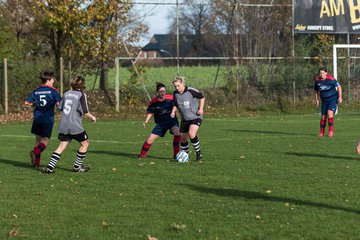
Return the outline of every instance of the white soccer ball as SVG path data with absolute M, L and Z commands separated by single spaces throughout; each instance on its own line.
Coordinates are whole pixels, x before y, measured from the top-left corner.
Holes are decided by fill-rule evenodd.
M 179 162 L 184 163 L 189 161 L 189 157 L 188 153 L 187 153 L 184 151 L 180 151 L 176 156 L 176 160 Z

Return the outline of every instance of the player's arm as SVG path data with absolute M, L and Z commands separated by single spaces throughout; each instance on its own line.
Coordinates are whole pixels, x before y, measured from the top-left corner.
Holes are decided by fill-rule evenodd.
M 319 91 L 315 90 L 314 92 L 316 104 L 317 107 L 319 107 L 320 103 L 319 105 L 319 100 L 320 96 L 319 95 Z
M 84 113 L 84 116 L 91 119 L 93 122 L 96 122 L 97 118 L 96 120 L 96 117 L 89 112 L 85 112 L 87 113 Z
M 202 97 L 199 101 L 199 108 L 197 112 L 198 115 L 203 115 L 204 111 L 203 111 L 205 100 L 204 96 L 203 99 Z
M 177 110 L 177 107 L 174 105 L 172 109 L 171 114 L 170 113 L 171 118 L 175 118 L 175 114 Z
M 342 96 L 342 89 L 341 85 L 338 85 L 337 89 L 338 93 L 338 103 L 342 103 L 342 99 L 343 101 Z
M 152 113 L 148 113 L 145 120 L 143 124 L 143 127 L 146 128 L 146 123 L 147 125 L 150 120 L 153 114 Z

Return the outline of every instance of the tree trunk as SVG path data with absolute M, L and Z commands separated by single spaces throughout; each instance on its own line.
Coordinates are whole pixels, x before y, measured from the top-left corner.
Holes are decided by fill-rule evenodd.
M 100 83 L 100 89 L 105 92 L 107 91 L 108 87 L 108 64 L 105 60 L 104 62 L 102 62 L 101 66 Z

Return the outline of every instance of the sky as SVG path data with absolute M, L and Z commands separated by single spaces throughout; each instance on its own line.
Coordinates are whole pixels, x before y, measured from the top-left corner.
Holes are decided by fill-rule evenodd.
M 154 34 L 163 34 L 167 33 L 169 24 L 168 23 L 167 15 L 173 10 L 175 9 L 174 5 L 166 5 L 166 3 L 174 3 L 177 1 L 173 0 L 151 0 L 153 1 L 147 0 L 135 0 L 134 3 L 165 3 L 164 5 L 158 5 L 146 4 L 148 5 L 140 4 L 135 4 L 135 8 L 141 16 L 146 16 L 143 21 L 148 24 L 150 28 L 148 33 L 145 37 L 141 39 L 139 45 L 142 46 L 146 45 Z

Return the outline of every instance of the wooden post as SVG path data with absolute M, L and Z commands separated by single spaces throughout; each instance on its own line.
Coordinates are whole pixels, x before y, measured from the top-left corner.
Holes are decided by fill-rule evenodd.
M 63 57 L 60 57 L 60 92 L 61 96 L 63 96 L 64 90 L 64 68 L 63 61 Z
M 4 102 L 5 114 L 8 114 L 8 81 L 7 64 L 7 58 L 4 58 Z
M 116 104 L 116 111 L 118 112 L 120 111 L 119 106 L 120 106 L 119 101 L 119 86 L 120 88 L 119 79 L 119 59 L 117 56 L 115 59 L 116 74 L 115 79 L 115 88 Z

